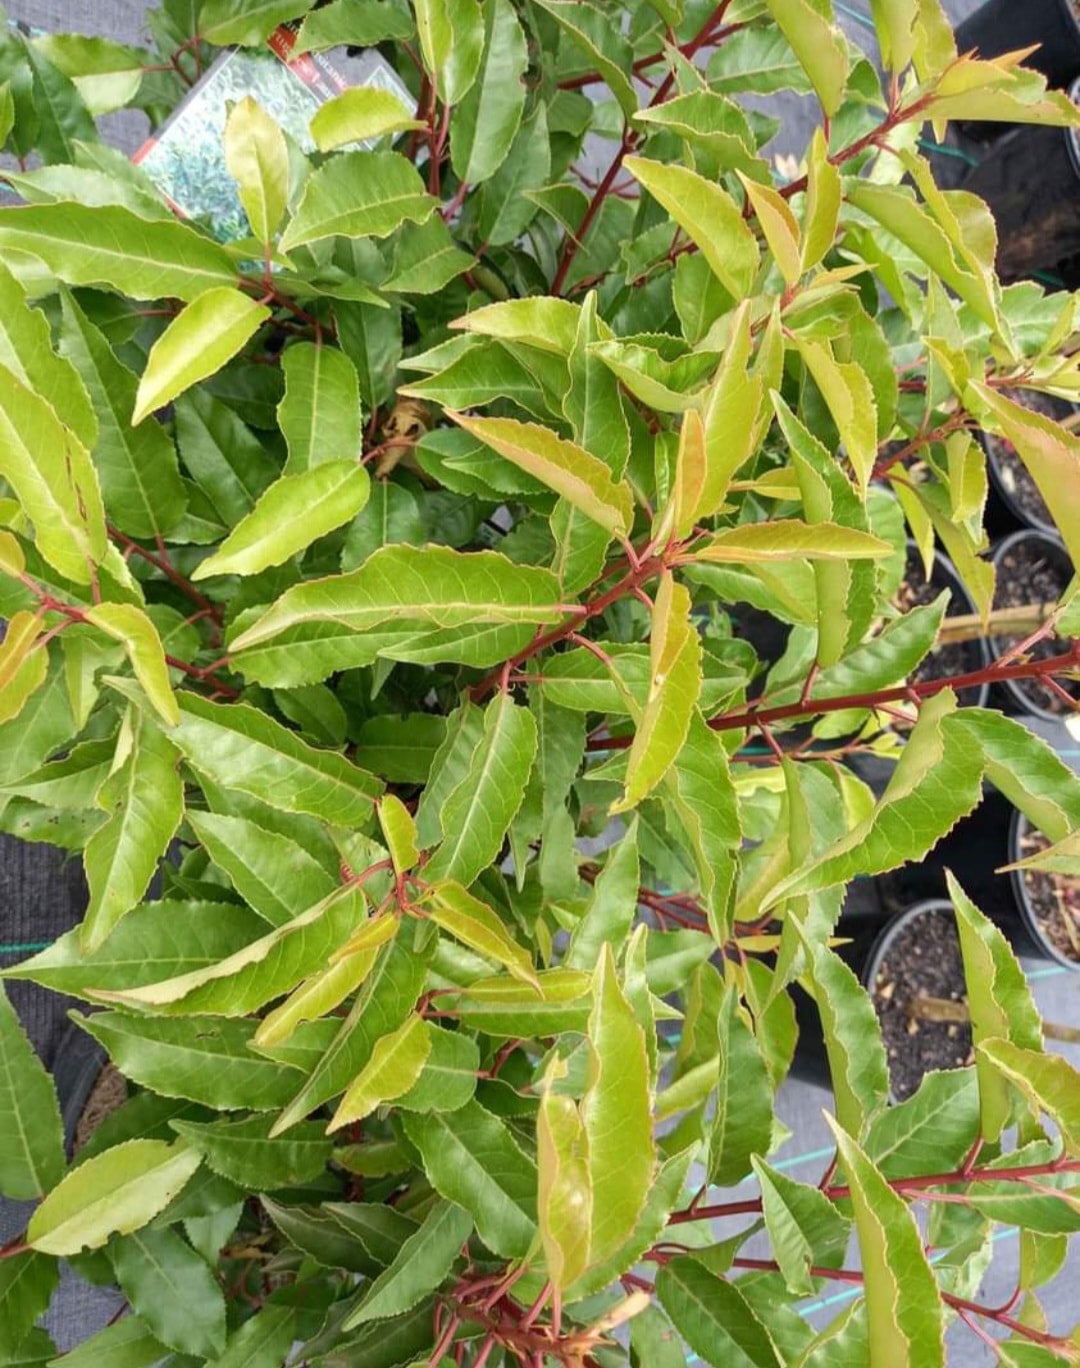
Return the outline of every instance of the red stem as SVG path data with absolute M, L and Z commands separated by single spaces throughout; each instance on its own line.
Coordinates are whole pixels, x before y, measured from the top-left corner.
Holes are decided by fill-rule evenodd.
M 161 572 L 167 579 L 210 617 L 219 627 L 222 620 L 222 609 L 204 596 L 189 579 L 182 575 L 171 563 L 166 553 L 158 554 L 144 547 L 134 540 L 114 527 L 108 526 L 108 532 L 113 541 L 127 554 L 134 554 L 145 560 Z

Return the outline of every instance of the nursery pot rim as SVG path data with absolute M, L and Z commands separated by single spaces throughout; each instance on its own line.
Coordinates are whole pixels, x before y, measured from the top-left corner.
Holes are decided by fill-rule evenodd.
M 1080 179 L 1080 130 L 1075 127 L 1065 128 L 1067 148 L 1075 172 Z M 1080 75 L 1070 83 L 1067 92 L 1068 98 L 1075 104 L 1080 104 Z M 1073 12 L 1072 17 L 1077 28 L 1078 40 L 1080 40 L 1080 16 Z M 1061 0 L 1067 10 L 1072 12 L 1072 0 Z
M 953 582 L 947 586 L 952 592 L 963 596 L 969 610 L 973 614 L 979 610 L 963 582 L 955 565 L 947 554 L 939 547 L 935 545 L 933 549 L 934 565 L 942 567 L 947 577 Z M 985 636 L 981 635 L 973 640 L 981 659 L 981 665 L 985 668 L 992 664 L 992 653 Z M 974 703 L 965 706 L 985 707 L 989 698 L 990 684 L 985 682 L 977 687 L 977 695 Z M 910 538 L 906 542 L 907 553 L 918 557 L 921 565 L 921 554 L 915 540 Z M 944 626 L 948 619 L 947 615 L 942 621 Z
M 992 547 L 991 562 L 997 571 L 999 559 L 1003 552 L 1019 541 L 1033 538 L 1049 543 L 1068 561 L 1069 555 L 1062 538 L 1055 533 L 1035 527 L 1024 527 L 1003 537 Z M 1016 681 L 1005 679 L 999 682 L 1015 705 L 1024 713 L 1056 723 L 1061 721 L 1061 715 L 1031 701 L 1019 687 Z M 994 638 L 984 638 L 992 660 L 997 660 L 999 653 L 992 643 Z
M 1008 871 L 1015 901 L 1026 930 L 1044 955 L 1071 972 L 1080 973 L 1080 959 L 1069 958 L 1057 948 L 1042 929 L 1032 907 L 1030 894 L 1022 870 L 1014 869 Z M 1010 864 L 1020 857 L 1019 843 L 1022 825 L 1028 829 L 1036 829 L 1019 809 L 1015 809 L 1011 817 L 1008 836 Z

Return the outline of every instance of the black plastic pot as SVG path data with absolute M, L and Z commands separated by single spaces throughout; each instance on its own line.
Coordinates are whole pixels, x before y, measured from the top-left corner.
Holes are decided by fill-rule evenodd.
M 92 1037 L 73 1023 L 67 1027 L 60 1041 L 52 1074 L 60 1105 L 66 1150 L 70 1159 L 73 1153 L 78 1123 L 95 1084 L 108 1061 L 108 1056 L 104 1048 Z
M 995 141 L 962 185 L 987 202 L 998 228 L 997 270 L 1003 281 L 1015 281 L 1041 270 L 1052 270 L 1058 263 L 1080 252 L 1080 141 L 1076 130 L 1022 125 Z M 1074 82 L 1069 94 L 1076 100 L 1080 82 Z
M 1039 952 L 1042 957 L 1050 959 L 1072 972 L 1080 972 L 1080 961 L 1059 951 L 1043 930 L 1034 911 L 1028 879 L 1022 870 L 1012 869 L 1009 873 L 1013 896 L 1026 932 L 1031 941 L 1039 946 Z M 1022 856 L 1022 840 L 1030 828 L 1026 818 L 1018 811 L 1014 811 L 1009 831 L 1010 860 L 1015 861 Z
M 986 455 L 990 479 L 990 491 L 984 521 L 988 533 L 993 540 L 1024 528 L 1031 528 L 1057 537 L 1057 529 L 1048 514 L 1025 505 L 1018 495 L 1015 477 L 1007 463 L 1002 463 L 995 451 L 993 441 L 981 430 L 976 435 Z M 1062 419 L 1078 411 L 1078 406 L 1065 400 L 1051 399 L 1050 403 Z
M 1063 542 L 1059 537 L 1048 532 L 1025 528 L 1004 538 L 993 547 L 992 560 L 997 570 L 1006 554 L 1022 542 L 1039 546 L 1040 554 L 1061 571 L 1063 589 L 1072 577 L 1073 567 Z M 994 693 L 998 704 L 1004 711 L 1029 715 L 1051 722 L 1060 722 L 1062 714 L 1040 704 L 1022 687 L 1023 681 L 1004 680 L 995 686 Z M 991 656 L 995 658 L 1004 652 L 1008 638 L 992 637 L 987 638 Z
M 956 29 L 957 49 L 962 54 L 975 49 L 982 58 L 991 59 L 1038 43 L 1038 49 L 1025 59 L 1025 65 L 1044 73 L 1051 87 L 1064 88 L 1080 74 L 1080 25 L 1071 0 L 988 0 Z

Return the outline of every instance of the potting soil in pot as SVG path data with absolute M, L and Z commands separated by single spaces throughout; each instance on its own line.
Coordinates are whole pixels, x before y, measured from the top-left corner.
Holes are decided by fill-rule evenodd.
M 925 577 L 921 555 L 909 546 L 903 581 L 896 595 L 897 606 L 905 613 L 916 607 L 931 603 L 947 588 L 953 592 L 946 616 L 964 615 L 975 610 L 961 596 L 940 568 L 940 563 L 935 560 L 933 577 L 928 581 Z M 978 641 L 940 643 L 935 646 L 922 661 L 913 678 L 921 682 L 947 678 L 977 670 L 985 663 Z M 977 702 L 978 688 L 960 691 L 961 706 L 974 706 Z
M 1042 545 L 1033 540 L 1016 542 L 999 559 L 993 609 L 1031 606 L 1057 602 L 1072 578 L 1064 565 L 1051 563 Z M 1064 699 L 1038 680 L 1014 680 L 1016 689 L 1035 705 L 1056 714 L 1067 714 L 1070 710 Z M 1026 654 L 1035 659 L 1045 659 L 1060 654 L 1064 648 L 1059 638 L 1052 635 L 1035 643 Z M 1005 654 L 1023 639 L 1022 635 L 995 637 L 995 648 L 999 654 Z M 1059 679 L 1058 684 L 1073 697 L 1080 700 L 1080 681 Z
M 1037 524 L 1053 527 L 1053 520 L 1038 488 L 1012 443 L 1000 435 L 985 433 L 987 448 L 996 464 L 999 482 L 1020 512 Z M 1009 391 L 1008 397 L 1033 412 L 1060 422 L 1073 413 L 1073 406 L 1066 401 L 1030 390 Z
M 966 993 L 958 935 L 951 911 L 932 909 L 903 923 L 889 943 L 870 990 L 881 1027 L 888 1059 L 892 1092 L 901 1101 L 916 1091 L 926 1071 L 957 1068 L 972 1062 L 972 1037 L 969 1023 L 924 1020 L 911 1014 L 912 1003 L 921 996 L 963 1003 Z
M 1021 871 L 1032 911 L 1039 928 L 1046 939 L 1058 952 L 1067 958 L 1080 962 L 1080 878 L 1034 869 Z M 1026 859 L 1048 848 L 1052 843 L 1040 832 L 1028 828 L 1019 835 L 1019 856 Z

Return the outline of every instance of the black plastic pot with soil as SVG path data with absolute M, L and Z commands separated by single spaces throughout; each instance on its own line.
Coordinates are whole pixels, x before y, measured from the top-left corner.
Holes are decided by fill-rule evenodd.
M 1066 88 L 1080 73 L 1080 7 L 1075 0 L 988 0 L 956 28 L 957 49 L 961 55 L 975 49 L 981 58 L 989 60 L 1010 52 L 1037 45 L 1037 50 L 1025 58 L 1024 65 L 1044 73 L 1051 88 Z
M 972 1038 L 966 1015 L 963 965 L 953 911 L 950 902 L 936 899 L 917 903 L 896 914 L 883 928 L 863 927 L 839 952 L 870 995 L 880 1023 L 889 1064 L 891 1095 L 899 1102 L 912 1095 L 928 1070 L 960 1068 L 971 1062 Z M 805 1081 L 828 1087 L 828 1068 L 820 1020 L 815 1004 L 800 990 L 795 990 L 800 1037 L 792 1072 Z
M 1071 970 L 1080 972 L 1080 878 L 1043 869 L 1022 867 L 1010 869 L 1012 891 L 1022 918 L 1032 936 L 1037 937 L 1045 955 Z M 1010 853 L 1013 861 L 1024 861 L 1045 851 L 1051 844 L 1044 834 L 1032 827 L 1021 813 L 1015 812 L 1010 829 Z
M 998 234 L 996 268 L 1003 282 L 1015 281 L 1049 269 L 1080 252 L 1080 137 L 1077 130 L 1023 124 L 1003 134 L 983 154 L 962 185 L 985 201 L 993 214 Z M 1069 94 L 1075 102 L 1080 94 L 1080 82 L 1073 82 Z
M 921 555 L 913 542 L 908 542 L 904 579 L 896 596 L 897 605 L 906 613 L 917 607 L 933 602 L 946 589 L 951 596 L 946 612 L 946 623 L 950 618 L 976 619 L 977 609 L 951 560 L 940 551 L 935 550 L 929 579 L 927 579 Z M 920 664 L 913 677 L 916 682 L 927 682 L 973 672 L 990 665 L 990 654 L 984 639 L 974 626 L 967 639 L 950 640 L 946 634 Z M 957 698 L 962 706 L 985 706 L 989 691 L 987 685 L 961 689 Z
M 988 638 L 991 654 L 998 659 L 1019 645 L 1058 602 L 1073 578 L 1073 566 L 1061 539 L 1046 532 L 1024 530 L 1004 538 L 994 548 L 992 557 L 996 573 L 992 620 L 995 628 Z M 1068 699 L 1080 700 L 1080 680 L 1058 679 L 1056 688 L 1035 678 L 1002 681 L 994 690 L 1004 711 L 1029 714 L 1048 720 L 1059 720 L 1072 712 Z M 1053 634 L 1039 640 L 1023 653 L 1034 660 L 1049 658 L 1067 649 L 1060 638 Z M 1009 633 L 1002 630 L 1010 613 L 1015 619 L 1015 629 Z
M 986 525 L 991 536 L 996 537 L 1021 527 L 1033 528 L 1056 536 L 1056 526 L 1039 489 L 1013 444 L 1006 437 L 980 431 L 979 440 L 987 456 L 992 494 L 986 513 Z M 1010 391 L 1007 397 L 1033 412 L 1060 423 L 1073 418 L 1080 412 L 1080 407 L 1065 400 L 1030 390 Z

